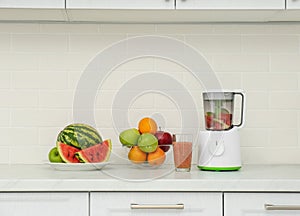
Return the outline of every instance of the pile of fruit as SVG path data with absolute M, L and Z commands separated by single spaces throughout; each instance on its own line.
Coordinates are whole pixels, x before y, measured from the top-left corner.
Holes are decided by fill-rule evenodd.
M 134 128 L 128 129 L 120 133 L 119 139 L 123 146 L 130 148 L 128 155 L 128 159 L 132 162 L 136 164 L 148 164 L 152 166 L 158 166 L 164 163 L 166 157 L 166 153 L 169 149 L 172 144 L 172 137 L 170 133 L 162 131 L 157 131 L 157 125 L 154 119 L 147 117 L 139 120 L 138 129 Z
M 97 163 L 106 161 L 109 159 L 111 151 L 111 141 L 110 139 L 103 141 L 100 135 L 95 128 L 85 124 L 72 124 L 65 127 L 58 135 L 56 143 L 56 147 L 53 147 L 50 151 L 48 155 L 49 161 L 53 163 Z

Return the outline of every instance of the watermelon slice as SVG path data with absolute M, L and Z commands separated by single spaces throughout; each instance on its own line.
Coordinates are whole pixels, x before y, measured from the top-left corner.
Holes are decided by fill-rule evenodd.
M 108 139 L 99 144 L 93 146 L 79 151 L 76 154 L 76 155 L 81 162 L 88 163 L 97 163 L 104 162 L 108 160 L 110 156 L 112 146 L 111 141 L 112 140 Z
M 67 163 L 78 163 L 80 162 L 76 156 L 75 154 L 79 151 L 81 150 L 79 149 L 66 144 L 59 142 L 57 142 L 57 147 L 59 154 L 64 162 Z

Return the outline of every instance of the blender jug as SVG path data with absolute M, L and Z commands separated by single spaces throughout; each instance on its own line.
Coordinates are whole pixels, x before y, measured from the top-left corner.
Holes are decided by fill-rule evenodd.
M 240 92 L 227 92 L 218 91 L 214 92 L 204 92 L 203 95 L 205 119 L 205 125 L 207 130 L 219 131 L 222 130 L 228 130 L 234 127 L 241 127 L 243 123 L 244 96 L 244 94 Z M 241 96 L 242 102 L 240 120 L 239 124 L 233 124 L 234 103 L 234 99 L 236 95 Z

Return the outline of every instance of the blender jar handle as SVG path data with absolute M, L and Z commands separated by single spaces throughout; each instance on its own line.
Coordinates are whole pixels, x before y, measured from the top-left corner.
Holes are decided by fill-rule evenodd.
M 236 95 L 240 95 L 242 99 L 241 104 L 242 102 L 241 112 L 241 116 L 240 114 L 241 118 L 240 123 L 237 125 L 232 125 L 238 127 L 243 127 L 244 123 L 245 114 L 244 110 L 245 104 L 245 97 L 244 93 L 240 92 L 235 92 L 232 94 Z

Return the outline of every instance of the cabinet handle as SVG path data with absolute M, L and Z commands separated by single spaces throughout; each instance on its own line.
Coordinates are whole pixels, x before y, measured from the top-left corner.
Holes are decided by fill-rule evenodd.
M 300 205 L 282 205 L 268 204 L 264 204 L 265 209 L 268 210 L 300 210 Z
M 177 204 L 138 204 L 132 203 L 130 206 L 131 209 L 184 209 L 184 204 L 181 203 Z

